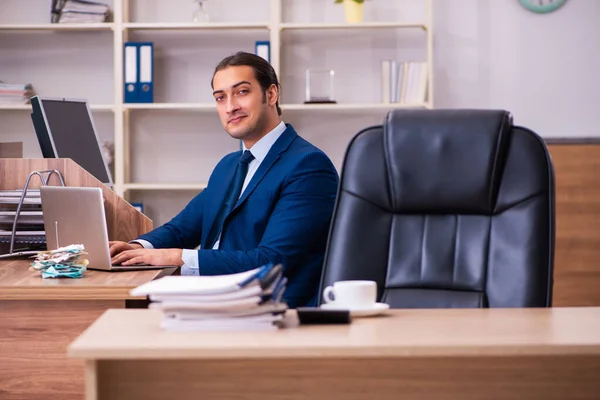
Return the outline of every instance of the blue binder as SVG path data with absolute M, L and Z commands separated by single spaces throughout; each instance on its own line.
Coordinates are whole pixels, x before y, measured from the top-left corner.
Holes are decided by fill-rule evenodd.
M 154 101 L 153 92 L 154 64 L 154 50 L 153 43 L 149 42 L 142 43 L 137 43 L 138 49 L 138 85 L 139 103 L 151 103 Z
M 261 57 L 270 63 L 270 41 L 256 41 L 255 44 L 255 54 Z
M 128 42 L 124 44 L 124 103 L 151 103 L 154 101 L 153 90 L 154 68 L 154 50 L 152 42 Z
M 124 78 L 124 103 L 137 103 L 139 98 L 138 91 L 138 51 L 137 44 L 129 42 L 124 44 L 124 53 L 123 57 L 124 71 L 123 70 Z

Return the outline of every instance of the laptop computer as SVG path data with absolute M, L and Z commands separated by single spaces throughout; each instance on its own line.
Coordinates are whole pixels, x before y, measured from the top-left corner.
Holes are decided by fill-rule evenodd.
M 48 251 L 73 244 L 83 244 L 89 263 L 88 268 L 109 271 L 125 271 L 169 268 L 173 266 L 162 266 L 140 265 L 127 266 L 113 265 L 111 261 L 102 188 L 92 187 L 78 187 L 42 186 L 40 190 L 46 240 Z

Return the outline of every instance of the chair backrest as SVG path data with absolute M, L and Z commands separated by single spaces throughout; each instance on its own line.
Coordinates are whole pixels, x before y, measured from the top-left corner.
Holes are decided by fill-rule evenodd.
M 365 129 L 354 137 L 346 152 L 326 253 L 321 288 L 341 280 L 368 279 L 378 282 L 378 299 L 398 308 L 547 307 L 551 306 L 552 294 L 555 227 L 554 194 L 554 175 L 551 159 L 543 140 L 529 129 L 513 126 L 509 112 L 492 110 L 394 110 L 387 115 L 383 125 Z

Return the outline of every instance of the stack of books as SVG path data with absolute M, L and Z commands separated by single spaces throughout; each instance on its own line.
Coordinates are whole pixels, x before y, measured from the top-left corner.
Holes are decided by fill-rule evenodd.
M 412 61 L 406 62 L 398 62 L 394 60 L 382 60 L 382 103 L 397 103 L 411 105 L 419 105 L 427 101 L 428 75 L 428 64 L 425 62 L 416 62 Z
M 151 302 L 149 308 L 161 310 L 163 314 L 161 325 L 163 329 L 174 331 L 235 330 L 275 330 L 281 326 L 287 306 L 281 299 L 286 287 L 287 280 L 283 275 L 283 268 L 281 264 L 274 265 L 269 264 L 262 267 L 241 273 L 213 276 L 170 276 L 148 282 L 130 291 L 131 296 L 148 296 Z
M 22 84 L 18 83 L 14 84 L 10 84 L 0 81 L 0 104 L 9 105 L 23 104 L 27 104 L 30 102 L 30 98 L 35 95 L 34 91 L 31 84 Z
M 106 4 L 99 2 L 84 0 L 53 0 L 52 11 L 52 23 L 100 23 L 105 22 L 109 19 L 110 13 L 110 7 Z

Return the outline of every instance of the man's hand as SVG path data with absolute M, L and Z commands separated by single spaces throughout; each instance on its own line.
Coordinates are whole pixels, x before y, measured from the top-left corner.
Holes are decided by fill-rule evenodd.
M 184 263 L 182 257 L 182 249 L 153 249 L 138 248 L 122 251 L 112 258 L 112 264 L 119 264 L 124 266 L 140 264 L 159 266 L 182 266 Z
M 144 247 L 141 244 L 137 243 L 128 243 L 120 241 L 109 241 L 109 245 L 110 253 L 111 257 L 113 258 L 118 254 L 124 251 L 129 250 L 140 249 Z

